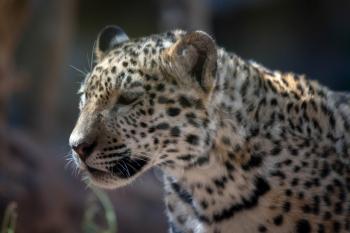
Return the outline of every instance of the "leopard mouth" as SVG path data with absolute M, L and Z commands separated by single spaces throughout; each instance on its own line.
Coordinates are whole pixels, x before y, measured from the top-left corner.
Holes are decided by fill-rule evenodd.
M 109 169 L 113 175 L 117 176 L 119 178 L 124 179 L 132 177 L 137 173 L 141 171 L 149 161 L 149 158 L 144 156 L 138 156 L 134 158 L 132 158 L 129 156 L 119 159 L 118 161 L 114 166 Z
M 108 172 L 97 169 L 90 166 L 86 165 L 86 169 L 90 175 L 91 174 L 93 176 L 101 176 L 109 174 Z
M 126 179 L 130 178 L 134 176 L 138 173 L 148 164 L 149 160 L 149 158 L 145 156 L 138 156 L 134 158 L 131 158 L 130 156 L 126 156 L 121 158 L 116 161 L 115 165 L 108 168 L 107 169 L 108 171 L 95 168 L 86 164 L 85 165 L 87 171 L 93 178 L 110 177 L 116 177 L 120 179 Z

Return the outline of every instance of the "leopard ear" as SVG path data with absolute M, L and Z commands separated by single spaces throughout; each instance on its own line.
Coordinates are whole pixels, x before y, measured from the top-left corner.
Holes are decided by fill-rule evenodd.
M 127 35 L 121 28 L 117 26 L 109 25 L 104 28 L 99 32 L 95 48 L 95 54 L 98 61 L 100 61 L 108 52 L 111 49 L 116 45 L 123 42 L 128 41 L 129 39 Z
M 193 81 L 197 82 L 202 89 L 206 92 L 210 92 L 215 84 L 215 80 L 217 64 L 217 51 L 215 42 L 209 35 L 204 32 L 200 31 L 195 31 L 186 34 L 167 50 L 166 53 L 167 57 L 171 60 L 169 62 L 174 64 L 176 68 L 179 75 L 183 75 L 190 76 Z

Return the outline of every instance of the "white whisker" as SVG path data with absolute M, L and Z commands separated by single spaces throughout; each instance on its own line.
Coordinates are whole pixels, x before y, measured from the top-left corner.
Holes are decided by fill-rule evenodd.
M 82 74 L 84 77 L 89 73 L 87 72 L 85 72 L 72 65 L 70 65 L 70 69 L 71 68 Z
M 122 163 L 125 167 L 126 172 L 128 176 L 129 177 L 130 177 L 130 173 L 128 167 L 124 161 L 122 161 Z
M 91 52 L 90 65 L 90 72 L 91 72 L 93 68 L 94 58 L 94 53 L 96 46 L 96 41 L 95 39 L 93 46 L 93 48 Z

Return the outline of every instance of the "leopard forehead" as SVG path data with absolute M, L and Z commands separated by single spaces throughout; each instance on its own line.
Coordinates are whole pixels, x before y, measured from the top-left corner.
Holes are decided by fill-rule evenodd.
M 169 47 L 185 34 L 185 32 L 180 30 L 175 30 L 161 34 L 157 34 L 146 37 L 131 40 L 117 45 L 112 49 L 108 53 L 102 60 L 97 62 L 91 73 L 88 74 L 81 86 L 79 92 L 81 94 L 81 101 L 83 105 L 87 100 L 102 105 L 106 105 L 122 92 L 130 92 L 139 91 L 143 83 L 151 79 L 149 73 L 155 72 L 159 69 L 161 54 L 164 50 Z

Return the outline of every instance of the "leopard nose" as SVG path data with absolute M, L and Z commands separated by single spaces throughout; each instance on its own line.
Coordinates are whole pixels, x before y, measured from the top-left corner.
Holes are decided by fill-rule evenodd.
M 72 149 L 76 152 L 81 160 L 84 161 L 91 155 L 96 146 L 96 142 L 91 143 L 83 142 L 77 145 L 72 145 Z

